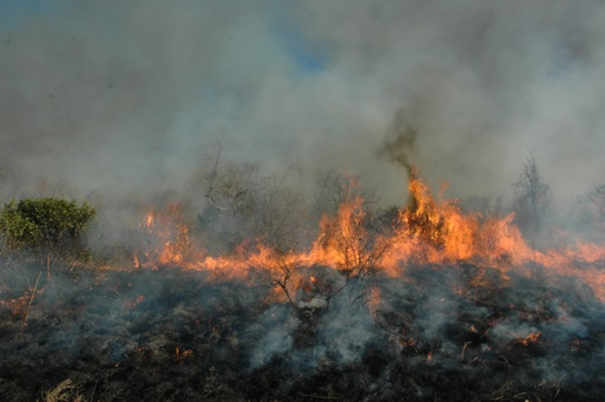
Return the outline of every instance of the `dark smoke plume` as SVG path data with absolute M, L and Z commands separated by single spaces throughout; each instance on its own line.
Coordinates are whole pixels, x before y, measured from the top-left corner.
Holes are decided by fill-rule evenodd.
M 412 160 L 412 156 L 415 150 L 415 146 L 418 135 L 418 131 L 414 127 L 407 116 L 403 109 L 397 113 L 392 125 L 389 130 L 383 146 L 379 151 L 379 155 L 385 155 L 392 161 L 403 166 L 411 179 L 415 174 L 415 168 Z

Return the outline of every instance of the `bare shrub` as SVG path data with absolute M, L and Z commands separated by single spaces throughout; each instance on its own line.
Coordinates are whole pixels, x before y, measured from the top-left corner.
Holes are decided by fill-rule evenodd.
M 515 192 L 515 198 L 513 204 L 513 209 L 515 213 L 515 222 L 519 227 L 530 242 L 535 245 L 536 240 L 538 235 L 543 228 L 544 221 L 549 211 L 551 203 L 552 195 L 551 187 L 545 181 L 540 172 L 534 155 L 530 154 L 524 163 L 523 168 L 518 181 L 514 184 Z
M 605 233 L 605 184 L 603 185 L 595 186 L 587 192 L 575 198 L 569 214 L 574 228 L 586 235 L 594 237 L 594 241 L 599 241 Z
M 284 183 L 286 176 L 295 169 L 289 169 L 281 178 L 266 170 L 260 162 L 246 163 L 222 162 L 220 148 L 213 157 L 211 169 L 203 174 L 202 178 L 205 189 L 206 206 L 198 218 L 201 231 L 207 246 L 214 252 L 225 252 L 232 251 L 246 240 L 250 239 L 261 240 L 272 247 L 282 251 L 293 249 L 301 236 L 300 230 L 308 218 L 304 198 L 301 194 L 287 187 Z

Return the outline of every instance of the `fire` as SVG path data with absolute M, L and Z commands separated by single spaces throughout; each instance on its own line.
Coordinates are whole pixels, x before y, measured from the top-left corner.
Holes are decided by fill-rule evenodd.
M 401 266 L 409 263 L 422 264 L 454 265 L 463 261 L 479 265 L 494 266 L 506 269 L 511 265 L 516 265 L 532 259 L 533 251 L 528 247 L 519 230 L 512 223 L 515 214 L 510 214 L 502 218 L 485 218 L 477 214 L 463 214 L 454 200 L 435 200 L 427 184 L 420 180 L 416 172 L 413 172 L 409 185 L 410 201 L 407 208 L 399 212 L 399 218 L 391 240 L 392 246 L 384 262 L 386 271 L 398 270 Z
M 135 267 L 152 268 L 170 266 L 207 271 L 217 278 L 247 278 L 251 273 L 261 272 L 271 277 L 274 288 L 293 293 L 296 286 L 317 287 L 317 278 L 302 272 L 305 267 L 323 266 L 337 270 L 347 280 L 354 278 L 365 278 L 380 272 L 392 277 L 405 277 L 405 267 L 411 265 L 426 265 L 455 266 L 462 263 L 499 269 L 505 281 L 511 269 L 526 275 L 533 275 L 528 265 L 535 264 L 544 268 L 549 277 L 570 276 L 583 278 L 601 300 L 605 300 L 605 276 L 597 264 L 605 260 L 605 249 L 602 245 L 580 242 L 547 250 L 536 250 L 530 246 L 514 222 L 514 214 L 486 217 L 476 213 L 463 213 L 456 201 L 434 197 L 428 185 L 420 179 L 417 171 L 412 170 L 409 186 L 410 200 L 406 208 L 400 209 L 392 228 L 384 233 L 369 233 L 363 199 L 354 193 L 350 194 L 338 209 L 336 216 L 324 216 L 319 223 L 319 233 L 309 250 L 279 250 L 265 243 L 263 238 L 246 241 L 234 252 L 228 255 L 212 256 L 205 250 L 192 244 L 182 204 L 171 204 L 162 211 L 148 210 L 140 227 L 149 240 L 145 248 L 137 251 L 133 257 Z M 481 271 L 469 284 L 474 287 L 488 286 L 490 282 Z M 379 290 L 373 290 L 372 299 L 379 300 Z M 375 309 L 379 302 L 369 302 L 370 309 Z
M 19 315 L 25 310 L 28 303 L 31 298 L 31 296 L 27 293 L 22 296 L 12 299 L 0 300 L 0 306 L 4 306 L 8 307 L 11 311 L 13 315 Z
M 605 246 L 583 242 L 578 242 L 572 246 L 566 245 L 543 251 L 536 250 L 529 246 L 518 227 L 513 224 L 514 213 L 501 217 L 483 217 L 478 214 L 463 214 L 454 201 L 450 200 L 439 201 L 434 198 L 427 185 L 419 179 L 417 173 L 413 172 L 409 185 L 410 202 L 407 208 L 399 212 L 399 217 L 393 234 L 382 242 L 390 244 L 388 251 L 379 263 L 383 271 L 398 276 L 407 264 L 419 264 L 454 265 L 464 262 L 472 264 L 499 268 L 506 278 L 506 272 L 514 268 L 529 273 L 525 268 L 529 262 L 545 267 L 554 276 L 571 276 L 584 278 L 587 283 L 598 297 L 605 301 L 605 275 L 595 264 L 605 261 Z M 475 284 L 481 284 L 481 277 L 477 277 Z
M 365 215 L 363 208 L 363 199 L 358 196 L 348 197 L 346 202 L 341 204 L 335 217 L 324 216 L 320 222 L 320 232 L 310 251 L 299 256 L 300 262 L 306 265 L 323 265 L 333 267 L 345 273 L 349 273 L 356 267 L 364 267 L 372 262 L 372 250 L 369 246 L 367 235 L 363 226 Z
M 149 210 L 145 215 L 143 222 L 138 226 L 147 241 L 142 252 L 136 251 L 133 256 L 134 264 L 136 268 L 142 267 L 156 269 L 161 265 L 172 266 L 178 266 L 184 264 L 189 258 L 189 253 L 193 252 L 191 245 L 189 234 L 189 227 L 185 222 L 182 204 L 169 204 L 164 211 Z
M 177 347 L 175 349 L 175 361 L 177 362 L 181 362 L 185 360 L 186 358 L 194 355 L 194 351 L 191 349 L 186 349 L 182 351 Z
M 538 343 L 542 335 L 543 334 L 539 331 L 537 332 L 533 332 L 527 335 L 526 337 L 522 338 L 518 338 L 512 343 L 524 346 L 529 346 L 527 345 Z
M 141 295 L 139 295 L 133 300 L 128 300 L 123 303 L 125 309 L 132 310 L 136 308 L 139 304 L 145 301 L 145 296 Z

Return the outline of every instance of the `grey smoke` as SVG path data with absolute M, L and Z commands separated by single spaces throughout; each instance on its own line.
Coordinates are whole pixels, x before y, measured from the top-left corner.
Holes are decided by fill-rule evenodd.
M 528 149 L 532 149 L 556 195 L 574 195 L 604 181 L 605 75 L 605 7 L 601 1 L 565 1 L 503 2 L 475 0 L 348 2 L 213 1 L 168 3 L 157 0 L 122 2 L 93 1 L 65 1 L 0 28 L 0 134 L 5 198 L 33 192 L 43 179 L 84 196 L 91 192 L 120 197 L 186 188 L 207 147 L 221 140 L 229 157 L 238 160 L 262 160 L 272 169 L 283 172 L 292 161 L 304 168 L 307 187 L 318 170 L 335 169 L 361 174 L 363 184 L 377 186 L 384 202 L 401 202 L 405 182 L 402 170 L 377 154 L 399 110 L 413 111 L 414 128 L 418 131 L 414 161 L 431 183 L 448 180 L 455 195 L 477 194 L 494 196 L 511 191 Z
M 336 298 L 333 303 L 330 309 L 322 319 L 318 336 L 319 340 L 318 344 L 314 350 L 315 358 L 320 360 L 327 355 L 331 355 L 336 360 L 338 364 L 344 364 L 361 361 L 364 352 L 366 347 L 376 336 L 378 328 L 374 322 L 369 310 L 363 303 L 358 303 L 352 304 L 343 299 Z
M 297 318 L 291 316 L 291 311 L 288 306 L 278 305 L 270 306 L 261 316 L 258 323 L 251 329 L 251 333 L 262 333 L 257 347 L 252 352 L 250 358 L 250 368 L 255 369 L 270 363 L 272 358 L 286 353 L 292 349 L 293 339 L 292 333 L 296 330 L 300 323 Z

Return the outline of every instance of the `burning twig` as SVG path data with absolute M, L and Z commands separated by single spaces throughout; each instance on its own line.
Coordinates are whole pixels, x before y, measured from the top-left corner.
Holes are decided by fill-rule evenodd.
M 542 334 L 539 330 L 538 332 L 532 332 L 524 338 L 518 338 L 514 340 L 513 344 L 518 345 L 528 346 L 531 344 L 538 343 L 540 340 Z
M 188 357 L 193 355 L 194 353 L 192 349 L 185 349 L 185 350 L 181 352 L 179 348 L 177 346 L 175 349 L 175 359 L 177 362 L 181 362 Z

